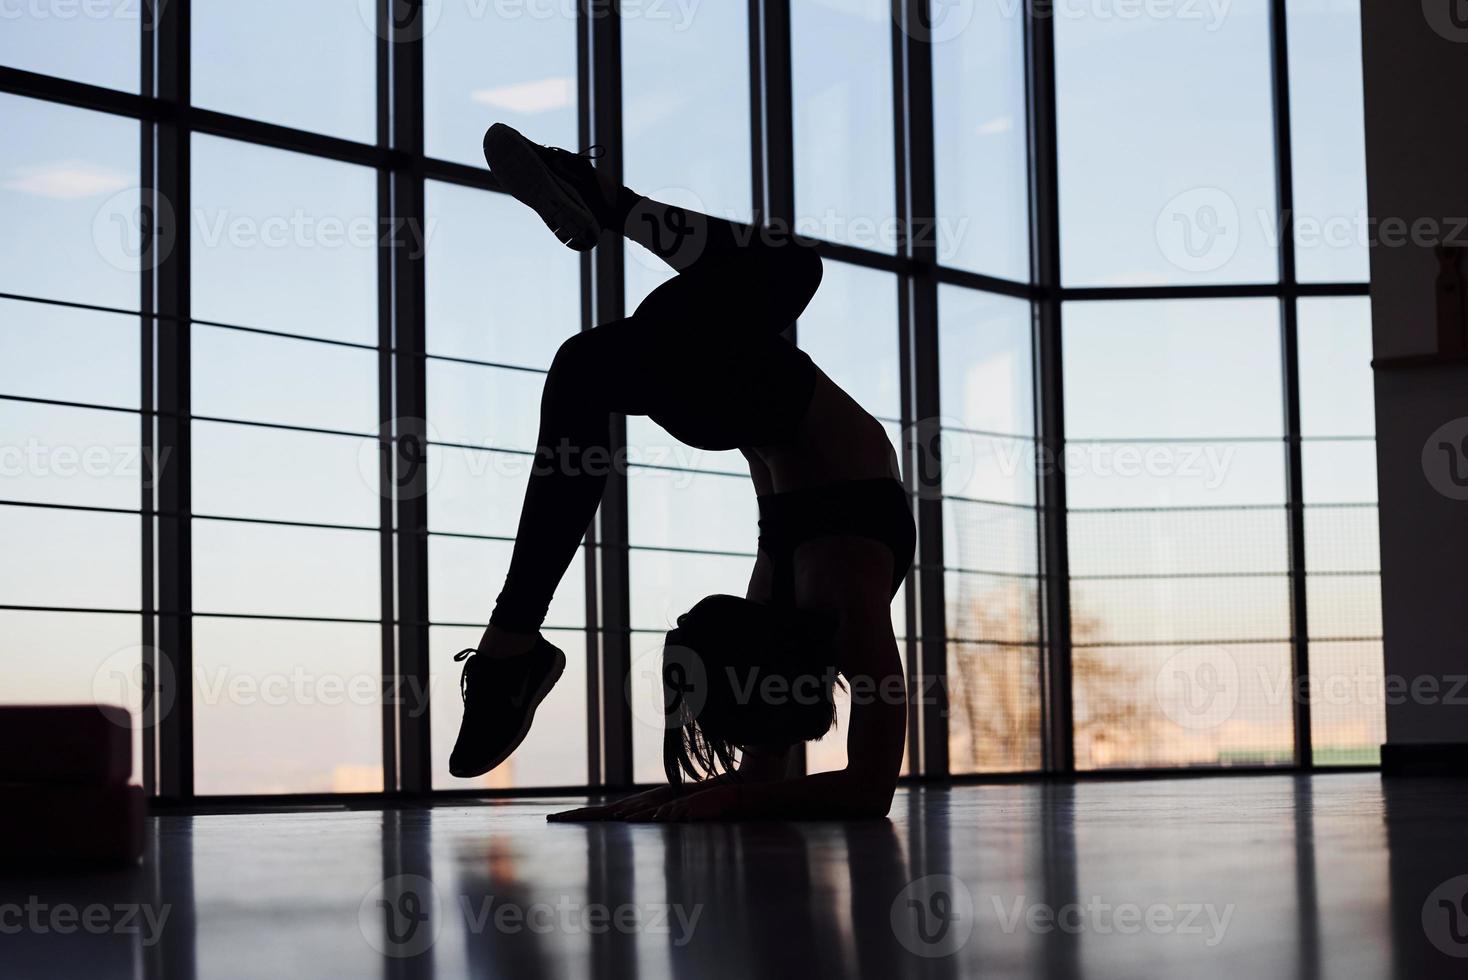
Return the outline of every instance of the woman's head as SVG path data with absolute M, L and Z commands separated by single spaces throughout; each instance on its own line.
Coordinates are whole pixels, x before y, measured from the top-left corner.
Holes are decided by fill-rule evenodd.
M 680 783 L 684 775 L 697 779 L 732 769 L 736 752 L 753 746 L 782 747 L 822 737 L 835 724 L 834 687 L 836 682 L 831 625 L 814 614 L 780 609 L 733 596 L 712 594 L 677 619 L 677 626 L 666 634 L 662 674 L 667 722 L 664 739 L 664 766 L 669 782 Z

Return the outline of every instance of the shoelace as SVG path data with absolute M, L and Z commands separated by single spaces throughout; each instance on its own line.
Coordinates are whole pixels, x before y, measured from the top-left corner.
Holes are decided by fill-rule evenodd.
M 460 681 L 461 699 L 467 703 L 467 693 L 469 664 L 467 663 L 467 659 L 478 652 L 476 648 L 465 648 L 454 655 L 453 660 L 455 662 L 466 661 L 461 673 Z

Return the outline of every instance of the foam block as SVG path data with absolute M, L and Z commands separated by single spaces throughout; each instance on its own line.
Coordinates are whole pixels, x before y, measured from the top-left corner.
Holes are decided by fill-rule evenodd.
M 126 785 L 132 776 L 132 730 L 130 712 L 114 706 L 88 705 L 44 705 L 0 706 L 0 782 L 84 783 Z
M 0 783 L 0 866 L 46 864 L 124 864 L 137 862 L 143 854 L 146 802 L 140 786 L 42 783 Z

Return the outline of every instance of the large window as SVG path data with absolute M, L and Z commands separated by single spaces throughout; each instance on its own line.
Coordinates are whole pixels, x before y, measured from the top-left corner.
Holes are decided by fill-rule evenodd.
M 661 779 L 659 660 L 663 631 L 704 594 L 745 592 L 755 556 L 757 504 L 742 457 L 689 449 L 643 417 L 613 425 L 626 458 L 546 621 L 569 666 L 519 753 L 483 780 L 454 780 L 446 765 L 460 715 L 456 651 L 477 642 L 508 564 L 535 445 L 539 389 L 559 343 L 602 318 L 625 314 L 673 272 L 639 246 L 579 255 L 563 248 L 484 169 L 479 138 L 494 120 L 573 151 L 594 142 L 635 190 L 738 222 L 790 223 L 824 254 L 825 282 L 791 337 L 888 429 L 920 529 L 917 562 L 891 608 L 913 699 L 906 772 L 927 775 L 1181 767 L 1375 764 L 1384 732 L 1358 13 L 1353 2 L 1146 7 L 1127 17 L 1073 5 L 807 0 L 660 5 L 429 3 L 168 2 L 17 5 L 0 29 L 0 193 L 9 232 L 0 248 L 0 534 L 10 560 L 0 575 L 0 651 L 13 701 L 120 701 L 150 725 L 136 738 L 137 771 L 162 796 L 529 790 Z M 806 751 L 811 772 L 845 765 L 846 704 L 835 731 Z

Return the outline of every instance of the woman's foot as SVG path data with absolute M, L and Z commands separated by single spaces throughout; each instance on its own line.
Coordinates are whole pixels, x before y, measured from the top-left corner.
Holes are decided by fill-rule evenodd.
M 493 174 L 508 193 L 534 210 L 562 243 L 578 251 L 586 251 L 595 246 L 603 228 L 609 206 L 605 188 L 591 163 L 596 147 L 577 153 L 533 143 L 507 124 L 497 123 L 488 128 L 483 141 L 484 156 Z
M 450 773 L 459 778 L 473 778 L 494 769 L 513 753 L 527 735 L 538 707 L 564 672 L 566 661 L 564 653 L 538 635 L 529 651 L 510 656 L 496 656 L 469 648 L 455 655 L 455 661 L 466 661 L 460 678 L 464 712 L 458 737 L 449 760 Z

